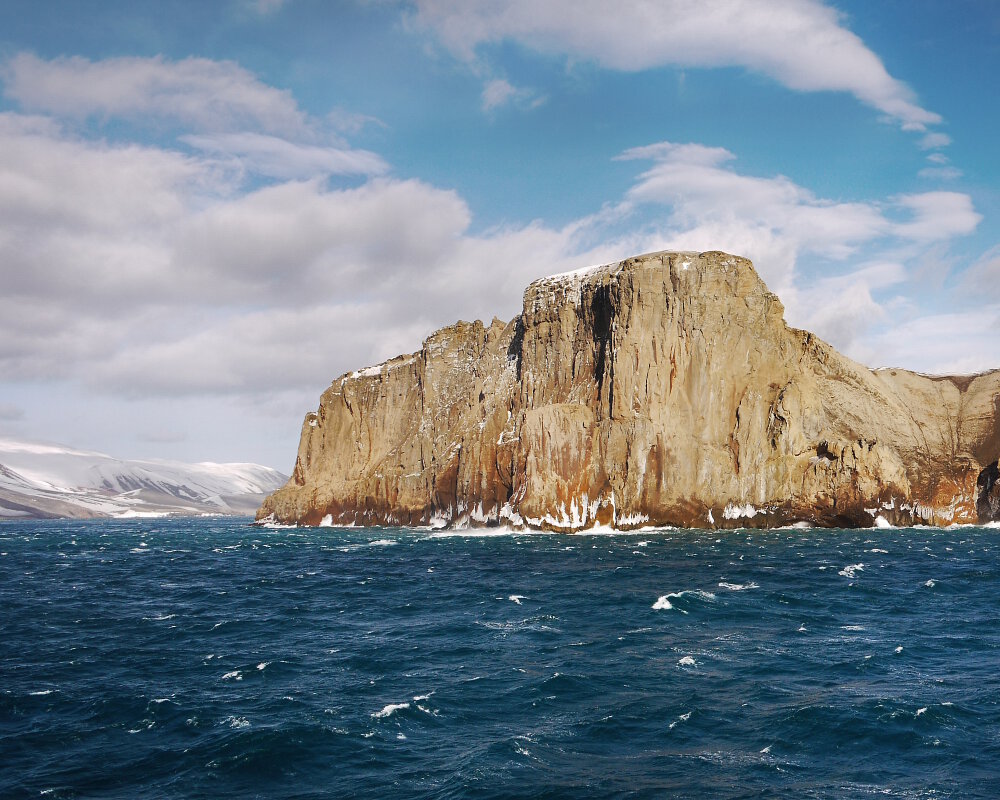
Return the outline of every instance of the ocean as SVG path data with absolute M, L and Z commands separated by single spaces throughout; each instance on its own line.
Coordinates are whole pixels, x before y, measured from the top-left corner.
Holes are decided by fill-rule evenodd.
M 229 518 L 0 523 L 0 798 L 994 798 L 1000 796 L 1000 529 L 699 531 L 653 530 L 624 534 L 435 533 L 408 529 L 269 529 Z

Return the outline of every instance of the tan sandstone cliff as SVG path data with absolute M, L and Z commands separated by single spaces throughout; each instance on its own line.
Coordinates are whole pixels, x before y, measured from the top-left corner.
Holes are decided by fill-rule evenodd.
M 610 526 L 767 527 L 797 523 L 846 526 L 973 523 L 1000 518 L 1000 370 L 975 376 L 930 377 L 903 370 L 868 370 L 807 332 L 787 327 L 779 299 L 767 289 L 748 260 L 719 252 L 658 253 L 534 282 L 525 290 L 522 314 L 509 323 L 461 322 L 430 335 L 420 352 L 340 377 L 323 393 L 318 410 L 305 418 L 294 474 L 286 486 L 266 498 L 257 518 L 304 524 L 509 525 L 563 531 Z

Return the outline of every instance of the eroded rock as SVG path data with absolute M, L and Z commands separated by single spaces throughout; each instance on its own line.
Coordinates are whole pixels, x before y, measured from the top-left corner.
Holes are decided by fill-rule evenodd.
M 294 475 L 287 485 L 267 498 L 257 518 L 306 524 L 503 525 L 570 531 L 596 526 L 768 527 L 803 522 L 818 525 L 868 526 L 880 517 L 894 524 L 974 523 L 1000 517 L 997 481 L 984 490 L 984 470 L 1000 456 L 1000 371 L 961 377 L 931 377 L 903 370 L 870 370 L 844 357 L 812 334 L 786 326 L 781 305 L 746 259 L 722 253 L 657 253 L 533 282 L 525 291 L 522 314 L 508 323 L 459 322 L 430 336 L 419 352 L 337 378 L 304 423 Z

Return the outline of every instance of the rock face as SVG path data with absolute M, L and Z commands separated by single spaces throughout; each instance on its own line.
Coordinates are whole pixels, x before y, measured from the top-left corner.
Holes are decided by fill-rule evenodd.
M 461 322 L 432 334 L 419 352 L 337 378 L 304 422 L 296 465 L 289 483 L 265 499 L 257 518 L 300 524 L 507 525 L 570 532 L 596 526 L 772 527 L 800 522 L 829 526 L 977 523 L 1000 518 L 1000 370 L 973 376 L 936 378 L 902 370 L 870 370 L 846 358 L 814 335 L 785 325 L 782 306 L 745 259 L 719 252 L 653 254 L 533 282 L 525 291 L 522 314 L 509 323 Z

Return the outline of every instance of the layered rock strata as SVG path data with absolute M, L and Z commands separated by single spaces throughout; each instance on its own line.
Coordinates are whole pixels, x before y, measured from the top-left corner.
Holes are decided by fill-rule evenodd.
M 323 394 L 317 411 L 306 415 L 294 473 L 287 485 L 266 498 L 257 518 L 300 524 L 505 525 L 567 532 L 600 526 L 770 527 L 799 523 L 838 526 L 980 523 L 1000 517 L 1000 370 L 973 376 L 927 376 L 903 370 L 870 370 L 848 359 L 808 332 L 787 327 L 779 299 L 767 289 L 748 260 L 719 252 L 657 253 L 536 281 L 525 290 L 522 313 L 509 323 L 461 322 L 430 335 L 420 351 L 338 378 Z

